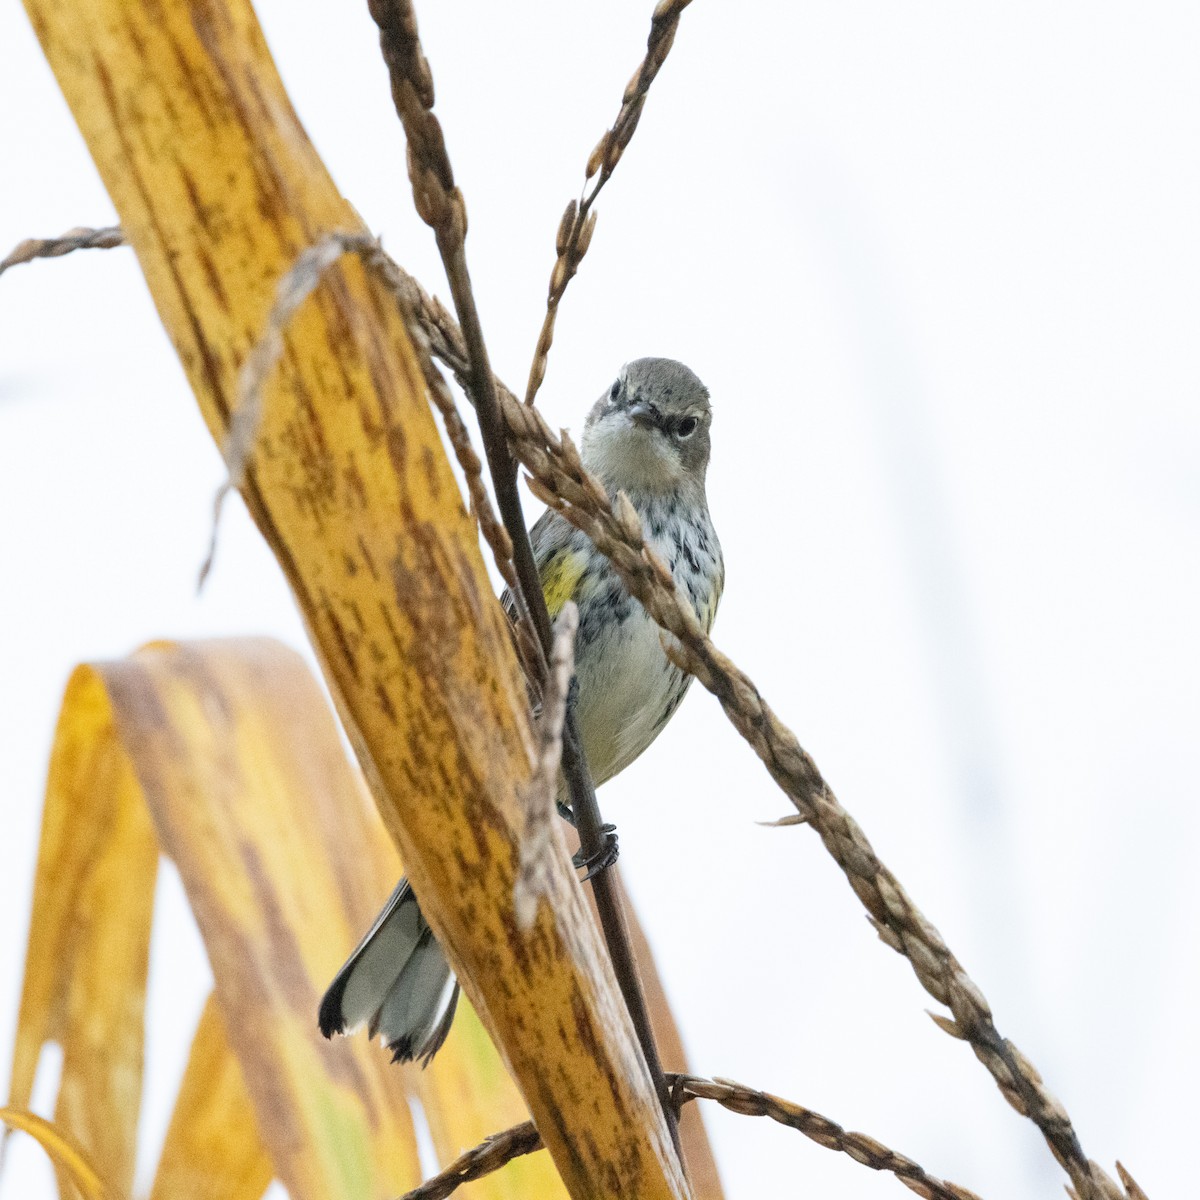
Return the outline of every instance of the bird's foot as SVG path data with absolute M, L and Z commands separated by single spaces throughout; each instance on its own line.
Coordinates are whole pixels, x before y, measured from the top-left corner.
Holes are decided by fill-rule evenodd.
M 582 882 L 586 882 L 614 865 L 619 858 L 618 839 L 615 825 L 606 823 L 601 828 L 603 840 L 599 849 L 593 855 L 585 855 L 582 849 L 574 855 L 572 861 L 574 866 L 587 869 Z

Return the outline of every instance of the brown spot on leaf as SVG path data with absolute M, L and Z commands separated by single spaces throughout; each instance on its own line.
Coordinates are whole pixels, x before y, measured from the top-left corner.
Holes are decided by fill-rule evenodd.
M 328 623 L 338 647 L 356 683 L 360 683 L 359 665 L 344 628 L 329 603 L 325 601 L 322 606 Z
M 360 533 L 357 537 L 358 546 L 365 564 L 373 579 L 377 581 L 379 578 L 378 570 L 367 544 Z
M 392 724 L 399 725 L 399 719 L 386 687 L 382 681 L 376 680 L 376 694 L 382 710 Z

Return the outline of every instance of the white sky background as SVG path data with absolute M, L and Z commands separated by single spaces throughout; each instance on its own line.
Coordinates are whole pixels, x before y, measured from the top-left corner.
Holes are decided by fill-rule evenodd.
M 999 1027 L 1039 1066 L 1094 1158 L 1124 1161 L 1155 1200 L 1194 1191 L 1200 952 L 1197 899 L 1200 441 L 1200 9 L 1187 4 L 698 3 L 690 7 L 630 150 L 602 198 L 593 247 L 565 300 L 541 405 L 573 430 L 624 359 L 655 353 L 685 359 L 711 387 L 716 413 L 710 499 L 729 570 L 716 636 L 800 736 L 852 813 L 990 998 Z M 44 774 L 61 689 L 74 662 L 123 654 L 148 638 L 271 633 L 302 647 L 303 633 L 275 564 L 238 505 L 226 512 L 216 570 L 203 596 L 194 595 L 220 464 L 128 250 L 18 268 L 0 281 L 0 740 L 5 765 L 0 852 L 0 1070 L 6 1073 L 19 990 Z M 879 944 L 847 884 L 810 830 L 758 828 L 790 807 L 709 696 L 697 688 L 655 748 L 601 795 L 697 1072 L 730 1076 L 813 1107 L 994 1200 L 1060 1195 L 1062 1178 L 1033 1127 L 1013 1114 L 968 1048 L 937 1031 L 908 964 Z M 522 387 L 543 309 L 557 220 L 644 47 L 651 3 L 447 3 L 418 5 L 450 151 L 471 217 L 468 251 L 494 364 Z M 432 238 L 412 213 L 400 133 L 365 5 L 263 0 L 263 26 L 301 117 L 340 186 L 403 264 L 445 296 Z M 0 0 L 0 254 L 20 239 L 115 217 L 18 3 Z M 775 1125 L 706 1109 L 730 1200 L 763 1195 L 902 1196 L 900 1186 Z M 152 964 L 146 1107 L 152 1157 L 206 986 L 204 956 L 169 871 Z M 51 1173 L 18 1139 L 0 1196 L 49 1195 Z

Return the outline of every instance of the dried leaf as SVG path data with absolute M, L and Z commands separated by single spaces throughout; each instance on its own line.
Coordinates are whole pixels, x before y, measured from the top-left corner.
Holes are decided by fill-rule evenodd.
M 97 666 L 111 704 L 116 732 L 134 766 L 163 847 L 179 871 L 212 965 L 215 993 L 276 1173 L 292 1197 L 384 1198 L 406 1190 L 421 1174 L 401 1074 L 363 1039 L 334 1044 L 323 1040 L 314 1021 L 321 993 L 373 908 L 394 873 L 394 862 L 382 843 L 367 802 L 349 769 L 324 698 L 298 655 L 273 642 L 249 640 L 185 645 L 152 645 L 126 660 Z
M 104 1182 L 86 1153 L 73 1139 L 57 1126 L 26 1110 L 13 1107 L 0 1108 L 0 1123 L 30 1135 L 40 1144 L 54 1164 L 61 1177 L 66 1176 L 78 1189 L 85 1200 L 113 1200 L 115 1194 Z
M 273 1175 L 272 1163 L 260 1137 L 254 1111 L 240 1068 L 230 1047 L 220 1009 L 211 995 L 199 1022 L 158 1166 L 150 1200 L 260 1200 Z
M 397 1068 L 363 1037 L 326 1043 L 315 1026 L 319 995 L 400 874 L 400 864 L 360 778 L 347 760 L 325 698 L 297 654 L 271 641 L 249 639 L 193 645 L 154 644 L 124 661 L 77 669 L 67 690 L 53 754 L 12 1092 L 26 1104 L 41 1045 L 51 1037 L 65 1044 L 64 1085 L 73 1080 L 72 1104 L 59 1100 L 60 1128 L 77 1139 L 111 1188 L 135 1145 L 141 1062 L 146 948 L 157 853 L 155 826 L 178 867 L 209 953 L 217 989 L 199 1024 L 155 1181 L 152 1200 L 254 1200 L 276 1174 L 293 1195 L 380 1198 L 404 1191 L 420 1178 L 406 1088 L 420 1097 L 442 1163 L 496 1128 L 528 1116 L 523 1103 L 475 1014 L 463 1004 L 456 1029 L 428 1072 Z M 473 1187 L 478 1200 L 512 1196 L 515 1185 L 546 1198 L 564 1194 L 552 1161 L 543 1154 Z M 126 1049 L 99 1048 L 88 1072 L 86 1055 L 70 1048 L 94 1025 Z M 85 1098 L 110 1106 L 89 1111 Z
M 114 737 L 111 713 L 100 678 L 88 668 L 79 668 L 69 680 L 56 732 L 47 784 L 24 981 L 9 1090 L 9 1105 L 28 1108 L 41 1051 L 48 1040 L 60 1043 L 64 1056 L 54 1121 L 76 1139 L 109 1187 L 125 1195 L 132 1190 L 142 1079 L 144 1009 L 150 930 L 158 856 L 155 835 L 129 761 Z
M 276 1170 L 292 1195 L 392 1196 L 420 1179 L 405 1090 L 416 1091 L 431 1128 L 440 1161 L 449 1162 L 468 1144 L 527 1112 L 493 1045 L 466 1015 L 427 1072 L 393 1067 L 387 1054 L 362 1036 L 327 1043 L 315 1028 L 319 996 L 400 875 L 400 864 L 358 773 L 349 765 L 325 698 L 299 656 L 270 641 L 249 640 L 144 649 L 127 662 L 102 667 L 166 851 L 177 863 L 213 964 L 216 993 Z M 521 1169 L 534 1195 L 562 1194 L 553 1163 L 544 1155 Z M 500 1177 L 475 1185 L 477 1198 L 509 1196 L 512 1181 Z M 158 717 L 137 727 L 146 711 Z M 307 1190 L 298 1181 L 319 1175 Z

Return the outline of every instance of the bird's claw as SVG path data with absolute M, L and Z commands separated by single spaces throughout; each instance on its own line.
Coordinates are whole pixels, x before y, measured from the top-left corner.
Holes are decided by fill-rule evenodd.
M 603 840 L 599 849 L 592 856 L 585 855 L 582 849 L 574 855 L 572 861 L 574 866 L 587 869 L 581 882 L 586 882 L 614 865 L 619 858 L 618 839 L 615 825 L 606 823 L 601 828 Z

